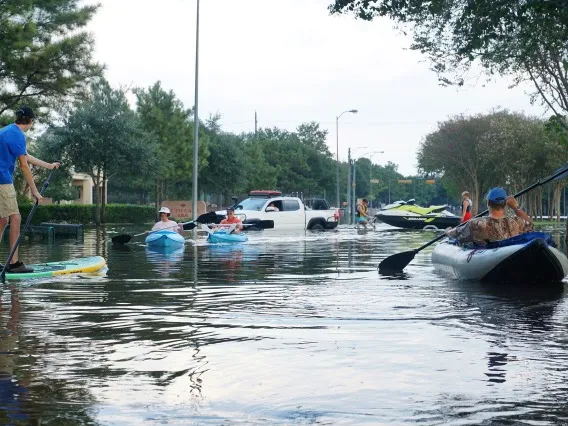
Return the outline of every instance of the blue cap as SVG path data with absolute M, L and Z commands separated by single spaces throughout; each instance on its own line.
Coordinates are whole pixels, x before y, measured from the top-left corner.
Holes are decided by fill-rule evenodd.
M 506 202 L 507 194 L 505 190 L 503 188 L 499 187 L 494 187 L 496 188 L 493 188 L 489 191 L 487 196 L 487 200 L 493 202 L 503 204 Z

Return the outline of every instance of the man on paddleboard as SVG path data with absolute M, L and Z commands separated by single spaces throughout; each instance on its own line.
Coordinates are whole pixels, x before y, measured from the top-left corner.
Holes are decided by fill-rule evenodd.
M 506 192 L 503 188 L 497 187 L 490 190 L 487 196 L 487 204 L 489 212 L 489 216 L 470 219 L 465 225 L 459 227 L 446 229 L 446 235 L 451 238 L 456 238 L 459 244 L 472 243 L 483 246 L 489 242 L 507 239 L 534 230 L 532 222 L 528 214 L 520 208 L 516 199 L 512 196 L 507 196 Z M 515 217 L 506 216 L 506 206 L 512 209 L 515 214 Z
M 33 196 L 39 202 L 42 198 L 36 186 L 28 163 L 49 169 L 55 169 L 59 167 L 59 162 L 48 163 L 38 159 L 27 153 L 25 133 L 31 128 L 35 119 L 35 115 L 31 108 L 24 106 L 17 110 L 15 123 L 0 129 L 0 242 L 8 222 L 10 223 L 9 239 L 11 251 L 15 245 L 20 235 L 21 216 L 19 212 L 13 180 L 13 175 L 15 168 L 16 160 L 18 160 L 24 177 L 30 189 Z M 18 257 L 18 249 L 15 250 L 11 263 L 7 269 L 7 273 L 26 273 L 33 272 L 32 268 L 27 267 Z

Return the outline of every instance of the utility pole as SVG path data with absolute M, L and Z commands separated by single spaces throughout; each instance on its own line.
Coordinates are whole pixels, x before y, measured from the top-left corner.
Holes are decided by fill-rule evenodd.
M 255 140 L 257 137 L 257 124 L 258 126 L 257 114 L 256 109 L 255 112 Z
M 350 154 L 351 150 L 352 149 L 348 148 L 348 160 L 347 167 L 348 165 L 347 172 L 347 205 L 345 211 L 347 219 L 347 223 L 350 224 L 351 222 L 351 158 Z
M 198 109 L 198 93 L 199 49 L 199 0 L 197 0 L 196 21 L 196 40 L 195 63 L 195 90 L 194 113 L 194 129 L 193 152 L 192 200 L 192 215 L 194 221 L 198 216 L 197 208 L 198 196 L 198 149 L 199 145 L 198 140 L 199 134 L 198 130 L 199 126 Z
M 354 158 L 353 164 L 353 168 L 352 189 L 353 193 L 352 198 L 352 202 L 353 206 L 352 211 L 352 218 L 353 224 L 356 224 L 357 201 L 356 192 L 356 162 Z

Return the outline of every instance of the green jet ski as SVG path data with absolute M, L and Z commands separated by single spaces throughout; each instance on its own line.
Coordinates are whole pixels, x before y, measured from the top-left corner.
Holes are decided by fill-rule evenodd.
M 424 229 L 429 230 L 444 229 L 448 227 L 456 227 L 460 222 L 461 218 L 448 211 L 446 205 L 438 206 L 422 207 L 414 204 L 416 200 L 412 199 L 407 201 L 398 201 L 388 205 L 375 214 L 376 219 L 393 226 L 410 229 Z

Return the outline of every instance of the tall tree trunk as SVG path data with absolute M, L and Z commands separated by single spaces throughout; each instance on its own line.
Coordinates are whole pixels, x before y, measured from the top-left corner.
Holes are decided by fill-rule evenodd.
M 102 198 L 101 196 L 102 202 L 102 224 L 106 224 L 107 220 L 106 219 L 106 213 L 107 195 L 106 190 L 107 186 L 106 177 L 106 173 L 103 172 L 102 179 Z
M 96 195 L 95 210 L 95 223 L 98 227 L 100 224 L 100 211 L 101 195 L 100 191 L 101 181 L 101 173 L 99 169 L 97 172 L 95 186 L 96 184 L 95 191 Z
M 159 178 L 156 178 L 155 183 L 155 207 L 156 213 L 159 209 Z
M 479 211 L 480 199 L 480 191 L 479 184 L 477 180 L 475 180 L 474 183 L 474 189 L 472 194 L 471 194 L 473 198 L 472 201 L 472 216 L 473 216 L 477 215 Z

